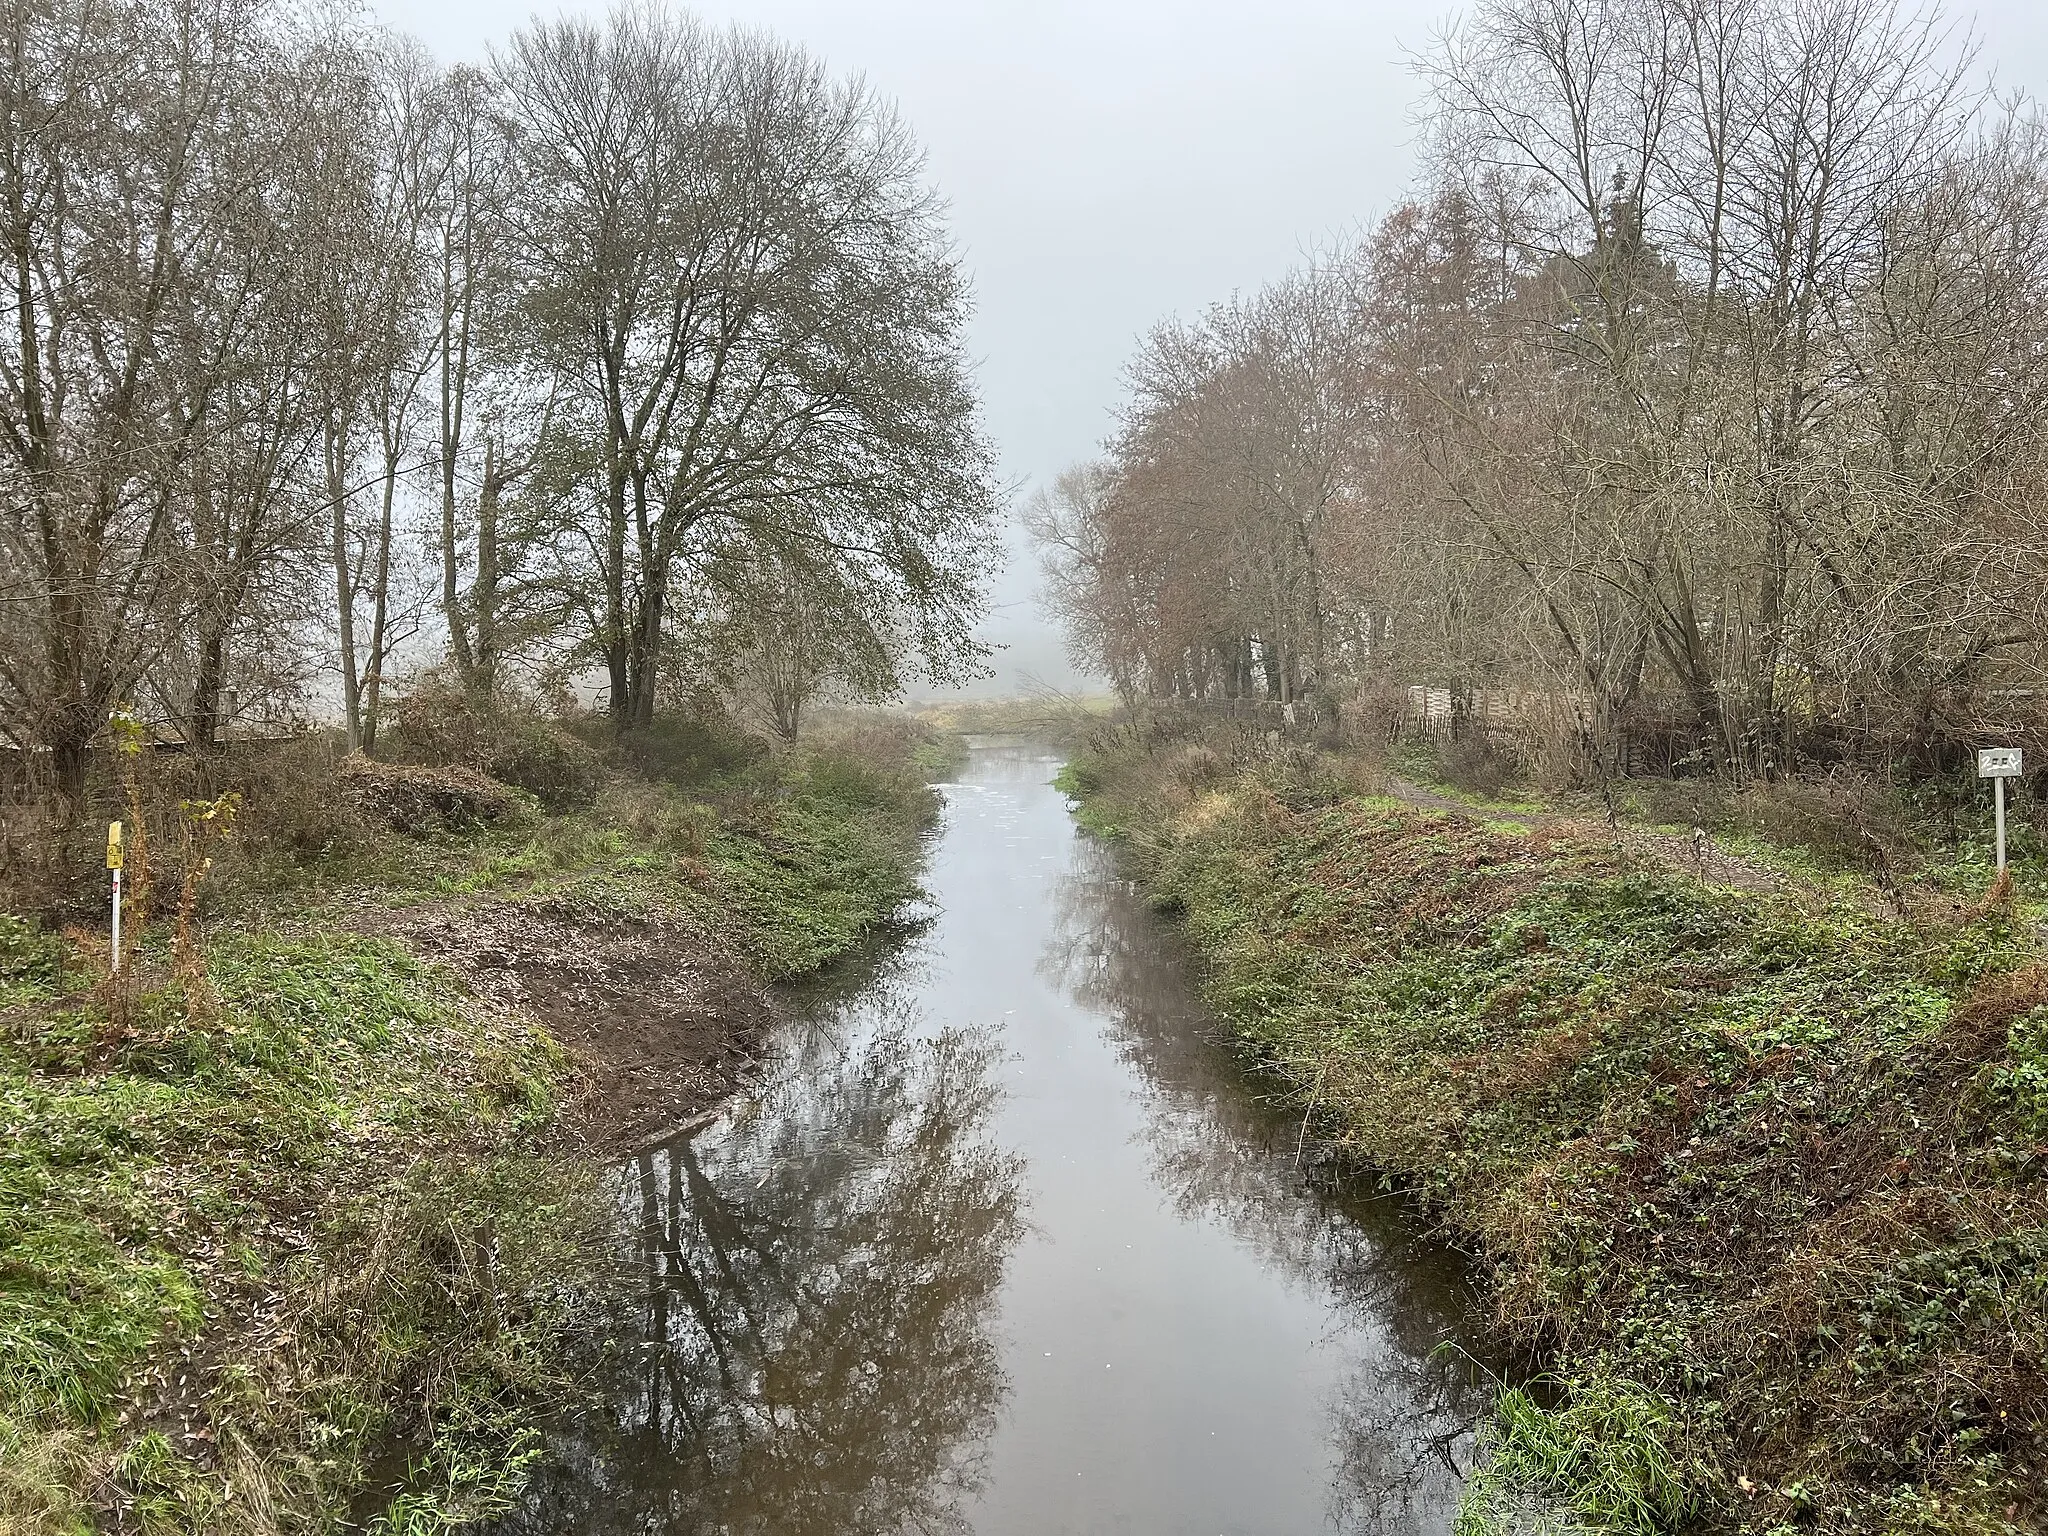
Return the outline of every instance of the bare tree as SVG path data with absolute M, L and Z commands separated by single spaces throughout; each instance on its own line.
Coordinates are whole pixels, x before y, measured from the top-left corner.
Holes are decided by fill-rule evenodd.
M 578 438 L 597 483 L 562 506 L 565 573 L 586 617 L 588 648 L 609 674 L 611 715 L 622 730 L 650 719 L 674 587 L 683 558 L 746 528 L 783 547 L 835 555 L 889 575 L 919 618 L 910 633 L 934 666 L 975 652 L 967 629 L 993 549 L 988 454 L 978 435 L 957 337 L 965 314 L 965 283 L 944 243 L 916 147 L 895 117 L 861 85 L 834 83 L 803 53 L 750 34 L 719 34 L 647 11 L 618 11 L 602 26 L 566 19 L 518 35 L 499 70 L 517 159 L 519 239 L 527 266 L 524 317 L 558 381 L 562 429 Z
M 972 627 L 997 550 L 991 466 L 960 345 L 968 293 L 915 144 L 887 104 L 793 48 L 648 10 L 534 28 L 490 71 L 439 69 L 404 41 L 266 1 L 33 0 L 0 22 L 0 172 L 10 326 L 0 385 L 0 736 L 79 801 L 93 744 L 119 702 L 207 750 L 247 699 L 275 712 L 333 676 L 350 747 L 372 752 L 399 657 L 443 627 L 449 660 L 471 702 L 490 708 L 511 666 L 558 676 L 601 665 L 621 729 L 648 722 L 660 675 L 685 661 L 669 631 L 689 624 L 714 690 L 744 666 L 789 729 L 820 689 L 859 699 L 894 696 L 912 676 L 959 680 L 982 667 Z
M 1733 775 L 1772 773 L 1806 755 L 1909 754 L 1925 765 L 1951 760 L 1985 720 L 2014 725 L 2048 651 L 2025 581 L 2043 399 L 2031 359 L 2043 344 L 2040 132 L 2025 112 L 1991 109 L 1937 13 L 1871 0 L 1819 6 L 1792 0 L 1487 0 L 1419 62 L 1431 92 L 1432 181 L 1341 263 L 1326 263 L 1149 338 L 1134 365 L 1126 426 L 1089 495 L 1056 497 L 1039 519 L 1079 641 L 1103 660 L 1143 653 L 1148 689 L 1200 697 L 1257 667 L 1267 696 L 1357 690 L 1506 688 L 1569 720 L 1578 772 L 1612 774 L 1646 741 L 1671 760 Z
M 316 225 L 328 255 L 319 313 L 324 324 L 322 461 L 328 510 L 344 720 L 350 750 L 374 750 L 383 689 L 393 654 L 417 621 L 394 584 L 400 550 L 400 493 L 421 436 L 426 380 L 436 360 L 427 319 L 427 234 L 435 183 L 430 68 L 416 50 L 394 47 L 337 51 L 331 67 L 325 164 Z
M 258 213 L 302 122 L 289 108 L 293 96 L 267 87 L 289 64 L 255 4 L 58 4 L 11 7 L 0 38 L 0 89 L 7 97 L 0 146 L 9 347 L 0 375 L 0 472 L 7 484 L 0 575 L 14 643 L 0 651 L 0 716 L 17 744 L 47 749 L 58 784 L 74 795 L 83 783 L 89 744 L 180 628 L 179 524 L 195 463 L 224 421 L 244 414 L 229 404 L 243 330 L 256 322 L 274 234 Z
M 502 663 L 521 631 L 521 570 L 531 554 L 523 525 L 508 516 L 508 503 L 534 475 L 549 436 L 553 399 L 522 343 L 516 299 L 521 267 L 512 219 L 514 162 L 507 133 L 494 110 L 495 82 L 484 72 L 458 67 L 440 83 L 431 107 L 428 253 L 435 314 L 433 345 L 439 412 L 433 447 L 439 492 L 440 607 L 451 661 L 468 695 L 487 707 L 497 694 Z

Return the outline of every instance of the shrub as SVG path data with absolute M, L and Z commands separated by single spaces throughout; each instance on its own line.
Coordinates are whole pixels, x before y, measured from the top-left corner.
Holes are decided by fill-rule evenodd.
M 1517 776 L 1517 765 L 1501 753 L 1484 734 L 1474 734 L 1445 740 L 1436 749 L 1438 772 L 1445 783 L 1483 799 L 1496 798 Z
M 636 843 L 668 853 L 701 858 L 718 823 L 717 813 L 708 805 L 686 798 L 667 785 L 620 778 L 607 787 L 598 804 L 603 820 L 627 833 Z
M 37 924 L 5 913 L 0 913 L 0 1006 L 4 1006 L 14 994 L 27 994 L 53 987 L 63 979 L 65 949 L 55 936 L 43 932 Z
M 1209 746 L 1199 741 L 1183 744 L 1167 756 L 1166 773 L 1184 791 L 1198 793 L 1226 780 L 1233 775 L 1233 766 Z
M 299 861 L 354 849 L 374 836 L 376 830 L 341 781 L 338 771 L 342 758 L 337 739 L 328 734 L 305 736 L 280 745 L 253 763 L 242 787 L 245 810 L 240 823 L 240 839 L 260 849 L 270 849 Z
M 423 684 L 397 703 L 388 743 L 393 759 L 435 767 L 460 767 L 527 791 L 552 810 L 590 805 L 604 779 L 602 754 L 530 705 L 510 700 L 494 706 L 481 705 L 453 686 L 437 679 Z
M 628 764 L 643 776 L 682 785 L 696 785 L 743 770 L 762 761 L 770 751 L 764 739 L 749 732 L 729 716 L 708 709 L 684 715 L 658 717 L 653 723 L 622 736 L 619 749 Z
M 1769 842 L 1799 846 L 1850 867 L 1885 867 L 1913 856 L 1914 842 L 1901 802 L 1885 783 L 1849 769 L 1838 769 L 1823 777 L 1751 783 L 1739 794 L 1734 809 L 1741 828 Z
M 1655 821 L 1696 825 L 1717 833 L 1745 835 L 1782 847 L 1803 849 L 1832 866 L 1876 872 L 1909 871 L 1919 862 L 1907 802 L 1887 783 L 1851 769 L 1839 768 L 1825 775 L 1751 782 L 1735 788 L 1706 779 L 1629 781 L 1625 798 L 1631 809 Z

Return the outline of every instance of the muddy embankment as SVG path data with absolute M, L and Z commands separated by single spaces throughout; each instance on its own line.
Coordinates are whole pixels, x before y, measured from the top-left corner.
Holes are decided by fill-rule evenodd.
M 627 916 L 553 906 L 488 901 L 381 913 L 365 927 L 382 927 L 424 960 L 453 969 L 471 995 L 488 1005 L 519 1010 L 548 1032 L 573 1063 L 573 1076 L 560 1108 L 559 1128 L 573 1143 L 600 1155 L 631 1150 L 712 1115 L 755 1070 L 776 1007 L 768 988 L 698 924 L 671 912 Z

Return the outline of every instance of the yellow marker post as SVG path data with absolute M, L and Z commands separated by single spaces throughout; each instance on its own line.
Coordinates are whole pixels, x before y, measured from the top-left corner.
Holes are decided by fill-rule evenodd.
M 122 872 L 123 862 L 123 824 L 117 820 L 109 824 L 107 846 L 107 867 L 112 873 L 112 953 L 111 970 L 118 971 L 121 965 Z

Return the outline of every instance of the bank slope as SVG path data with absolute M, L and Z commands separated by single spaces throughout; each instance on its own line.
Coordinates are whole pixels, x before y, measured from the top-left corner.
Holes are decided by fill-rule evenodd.
M 543 1416 L 585 1390 L 569 1369 L 573 1340 L 606 1326 L 612 1231 L 597 1173 L 606 1148 L 665 1114 L 731 1087 L 729 1036 L 757 1024 L 764 984 L 827 964 L 915 894 L 922 836 L 937 808 L 919 765 L 935 745 L 921 732 L 875 726 L 688 782 L 612 773 L 585 805 L 550 813 L 498 786 L 487 792 L 517 814 L 407 835 L 355 828 L 306 859 L 259 852 L 260 795 L 323 794 L 341 780 L 300 771 L 249 789 L 251 844 L 207 886 L 221 902 L 200 966 L 173 958 L 171 923 L 150 929 L 123 986 L 109 984 L 91 936 L 0 914 L 0 1533 L 319 1530 L 436 1531 L 486 1518 L 515 1501 L 541 1448 Z M 592 974 L 628 959 L 640 969 L 625 978 Z M 425 769 L 389 791 L 432 789 Z M 650 1075 L 662 1082 L 628 1096 L 621 1083 Z M 294 807 L 295 829 L 331 812 Z M 613 1060 L 627 1035 L 641 1054 Z
M 1464 1525 L 1483 1531 L 1533 1495 L 1596 1529 L 2036 1530 L 2048 1466 L 2048 986 L 2028 934 L 2004 907 L 1901 922 L 1838 890 L 1788 882 L 1767 891 L 1712 884 L 1599 839 L 1354 796 L 1298 762 L 1235 777 L 1198 752 L 1166 767 L 1130 750 L 1084 755 L 1065 779 L 1089 823 L 1125 841 L 1158 903 L 1181 916 L 1203 962 L 1209 999 L 1252 1051 L 1287 1080 L 1326 1134 L 1391 1183 L 1413 1190 L 1491 1274 L 1499 1330 L 1548 1368 L 1535 1390 L 1506 1393 L 1492 1430 L 1491 1470 L 1472 1481 Z

